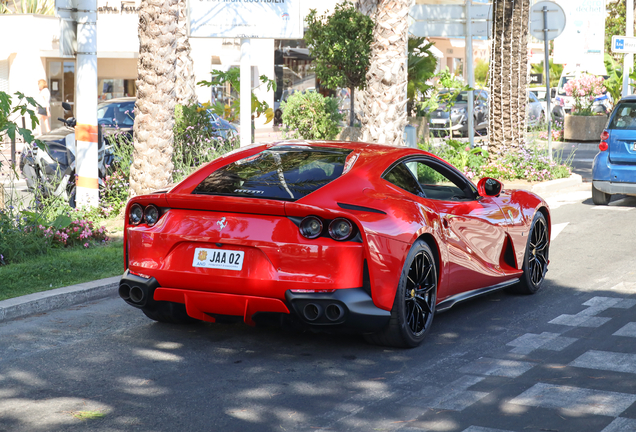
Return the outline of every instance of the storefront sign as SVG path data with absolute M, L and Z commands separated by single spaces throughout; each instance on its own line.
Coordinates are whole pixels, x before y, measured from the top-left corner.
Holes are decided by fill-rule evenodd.
M 188 0 L 188 25 L 190 37 L 213 38 L 259 38 L 282 39 L 301 39 L 303 35 L 303 24 L 300 11 L 300 0 Z

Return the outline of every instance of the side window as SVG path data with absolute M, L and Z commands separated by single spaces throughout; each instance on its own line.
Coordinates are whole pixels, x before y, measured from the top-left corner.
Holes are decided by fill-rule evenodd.
M 387 181 L 415 195 L 423 196 L 420 187 L 415 179 L 409 170 L 402 164 L 398 164 L 382 177 Z
M 451 169 L 440 163 L 432 161 L 421 160 L 410 162 L 405 164 L 416 179 L 423 192 L 424 196 L 431 199 L 450 201 L 454 201 L 471 200 L 475 199 L 475 191 L 473 187 Z

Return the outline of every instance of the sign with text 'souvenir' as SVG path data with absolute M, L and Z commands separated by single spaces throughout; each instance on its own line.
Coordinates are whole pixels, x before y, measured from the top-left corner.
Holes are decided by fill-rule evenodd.
M 259 38 L 282 39 L 301 39 L 303 35 L 303 25 L 300 10 L 300 0 L 188 0 L 188 27 L 190 37 L 213 38 Z

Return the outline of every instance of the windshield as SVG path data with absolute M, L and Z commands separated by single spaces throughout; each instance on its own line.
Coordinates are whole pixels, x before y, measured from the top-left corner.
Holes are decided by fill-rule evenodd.
M 194 189 L 193 194 L 219 195 L 247 197 L 293 201 L 297 200 L 322 187 L 339 177 L 342 173 L 347 156 L 352 152 L 348 149 L 299 146 L 277 146 L 250 157 L 238 161 L 216 171 L 209 176 Z

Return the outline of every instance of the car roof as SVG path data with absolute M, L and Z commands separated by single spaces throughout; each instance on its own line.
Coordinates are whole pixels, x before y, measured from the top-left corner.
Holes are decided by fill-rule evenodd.
M 629 96 L 622 97 L 620 101 L 635 101 L 636 99 L 636 95 L 627 95 Z

